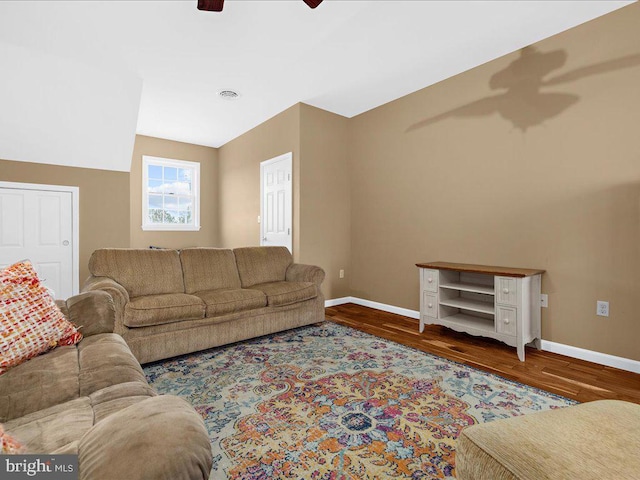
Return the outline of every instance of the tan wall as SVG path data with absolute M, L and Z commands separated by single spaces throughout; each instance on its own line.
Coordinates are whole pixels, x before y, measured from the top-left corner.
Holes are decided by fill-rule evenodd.
M 0 180 L 4 181 L 79 187 L 79 236 L 80 288 L 88 275 L 88 258 L 95 249 L 106 247 L 129 247 L 129 173 L 110 171 L 0 160 Z
M 261 162 L 290 151 L 293 152 L 293 252 L 295 261 L 318 265 L 325 269 L 327 276 L 322 288 L 326 298 L 337 298 L 349 295 L 348 283 L 350 239 L 347 146 L 347 118 L 299 103 L 220 148 L 220 227 L 222 234 L 222 246 L 229 248 L 259 244 L 259 225 L 256 220 L 260 212 L 259 182 Z M 339 279 L 339 269 L 346 269 L 346 279 Z
M 181 248 L 195 246 L 219 246 L 218 209 L 218 149 L 146 136 L 136 135 L 130 177 L 130 217 L 131 221 L 130 234 L 130 246 L 141 248 L 152 246 L 157 246 L 171 248 Z M 181 231 L 177 232 L 157 231 L 143 231 L 141 227 L 142 223 L 142 159 L 143 155 L 196 162 L 200 162 L 200 217 L 201 229 L 197 231 Z
M 516 52 L 351 119 L 350 160 L 352 199 L 352 295 L 412 309 L 419 309 L 417 262 L 437 260 L 547 269 L 542 291 L 549 294 L 549 309 L 543 309 L 543 339 L 638 360 L 640 331 L 636 302 L 640 291 L 640 153 L 638 139 L 640 109 L 640 5 L 636 4 L 534 45 L 540 55 Z M 596 317 L 596 300 L 610 301 L 610 318 Z
M 221 246 L 227 248 L 258 245 L 260 228 L 257 219 L 260 214 L 260 162 L 267 160 L 288 152 L 293 152 L 293 251 L 294 259 L 298 260 L 300 252 L 300 194 L 299 190 L 300 180 L 300 105 L 295 105 L 221 147 L 219 151 L 219 202 L 221 241 Z
M 301 262 L 322 266 L 327 274 L 322 288 L 327 299 L 339 298 L 350 295 L 348 280 L 351 274 L 350 262 L 351 248 L 350 199 L 347 155 L 348 127 L 348 119 L 301 103 L 301 118 L 300 141 L 301 158 L 300 199 Z M 340 280 L 339 275 L 340 268 L 345 270 L 345 277 Z

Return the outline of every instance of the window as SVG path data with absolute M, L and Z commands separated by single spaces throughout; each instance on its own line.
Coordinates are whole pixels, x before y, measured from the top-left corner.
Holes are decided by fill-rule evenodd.
M 142 211 L 143 219 L 142 230 L 162 230 L 195 231 L 200 229 L 199 206 L 199 185 L 200 163 L 143 156 L 143 188 Z

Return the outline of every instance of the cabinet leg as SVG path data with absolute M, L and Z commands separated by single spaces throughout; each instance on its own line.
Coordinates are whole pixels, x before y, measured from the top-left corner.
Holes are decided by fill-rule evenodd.
M 420 321 L 419 332 L 422 333 L 423 333 L 425 326 L 424 321 L 422 318 Z
M 521 362 L 524 362 L 525 360 L 525 348 L 524 344 L 519 344 L 517 347 L 517 351 L 518 357 Z
M 533 344 L 534 342 L 534 345 L 537 350 L 541 350 L 541 339 L 539 338 L 535 338 Z

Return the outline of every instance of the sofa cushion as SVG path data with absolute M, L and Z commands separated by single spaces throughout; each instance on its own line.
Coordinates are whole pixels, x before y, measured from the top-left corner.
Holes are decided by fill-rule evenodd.
M 90 395 L 99 390 L 115 385 L 130 382 L 137 382 L 147 386 L 146 378 L 140 366 L 123 339 L 118 334 L 98 334 L 85 339 L 78 345 L 79 383 L 79 395 L 83 396 Z
M 112 479 L 188 480 L 209 478 L 212 465 L 212 455 L 210 441 L 203 421 L 188 402 L 175 396 L 161 395 L 138 403 L 122 410 L 117 414 L 97 423 L 81 440 L 78 448 L 81 480 Z
M 235 258 L 233 251 L 229 249 L 209 248 L 190 248 L 181 250 L 180 255 L 184 278 L 185 292 L 189 294 L 196 292 L 221 289 L 234 288 L 239 289 L 241 285 Z
M 121 410 L 146 399 L 157 395 L 153 388 L 146 383 L 136 381 L 132 381 L 110 386 L 97 391 L 90 395 L 91 402 L 94 412 L 94 424 Z
M 286 247 L 263 247 L 247 247 L 234 249 L 235 256 L 242 287 L 245 288 L 259 284 L 263 284 L 273 282 L 284 281 L 287 269 L 293 262 L 291 254 Z
M 315 283 L 305 282 L 272 282 L 255 285 L 249 288 L 263 292 L 267 297 L 267 302 L 269 306 L 282 306 L 296 303 L 311 299 L 316 298 L 318 294 Z
M 221 289 L 217 290 L 212 290 L 201 292 L 197 292 L 196 295 L 203 300 L 206 305 L 206 317 L 212 317 L 240 311 L 248 310 L 267 306 L 267 300 L 265 294 L 261 291 L 249 289 Z
M 89 270 L 93 276 L 106 276 L 121 284 L 127 291 L 130 297 L 171 293 L 184 293 L 183 274 L 178 251 L 174 250 L 152 249 L 100 249 L 93 252 L 89 261 Z
M 114 385 L 135 382 L 148 389 L 145 376 L 139 364 L 122 338 L 115 334 L 99 334 L 84 339 L 76 346 L 60 347 L 11 369 L 0 377 L 0 422 L 4 422 L 84 396 Z M 121 395 L 130 397 L 130 392 Z
M 15 367 L 0 376 L 0 423 L 79 397 L 78 362 L 78 355 L 76 346 L 64 346 L 55 349 Z
M 203 318 L 205 311 L 205 306 L 202 300 L 196 296 L 182 293 L 173 293 L 175 294 L 151 295 L 131 299 L 125 308 L 124 317 L 124 324 L 132 328 L 156 325 L 184 320 Z
M 23 444 L 27 452 L 31 454 L 40 453 L 49 453 L 63 448 L 80 439 L 94 424 L 93 411 L 89 397 L 82 397 L 47 408 L 10 421 L 5 424 L 5 429 L 9 432 Z

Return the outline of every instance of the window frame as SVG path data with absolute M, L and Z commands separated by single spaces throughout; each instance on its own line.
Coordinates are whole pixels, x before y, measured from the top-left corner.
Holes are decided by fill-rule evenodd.
M 200 163 L 182 160 L 172 159 L 143 155 L 142 170 L 142 223 L 141 227 L 143 231 L 199 231 L 201 227 L 200 222 Z M 191 183 L 192 185 L 192 200 L 193 210 L 192 214 L 193 224 L 165 224 L 151 223 L 149 220 L 149 196 L 148 189 L 149 179 L 148 175 L 149 165 L 165 167 L 172 167 L 192 170 L 193 176 Z

